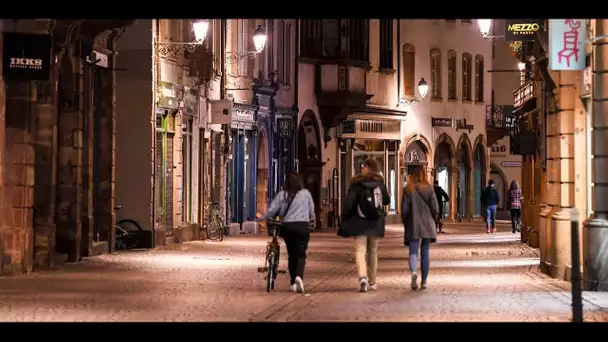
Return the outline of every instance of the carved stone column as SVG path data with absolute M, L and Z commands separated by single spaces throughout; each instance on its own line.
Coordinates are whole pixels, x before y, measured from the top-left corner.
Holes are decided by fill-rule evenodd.
M 548 159 L 548 201 L 555 206 L 550 219 L 551 251 L 550 256 L 549 275 L 561 279 L 566 279 L 566 270 L 571 264 L 571 248 L 570 229 L 572 217 L 571 212 L 574 206 L 575 188 L 574 190 L 575 151 L 574 128 L 575 111 L 574 111 L 576 91 L 576 74 L 572 71 L 561 71 L 557 76 L 559 84 L 556 111 L 548 111 L 547 124 L 547 138 L 549 142 Z
M 451 175 L 449 194 L 450 198 L 449 207 L 450 207 L 449 218 L 452 222 L 456 222 L 456 215 L 458 211 L 458 205 L 457 201 L 458 195 L 458 185 L 457 187 L 459 176 L 459 170 L 457 165 L 452 165 L 450 169 Z
M 79 83 L 74 84 L 75 79 L 71 53 L 67 52 L 61 59 L 61 69 L 60 110 L 58 114 L 58 133 L 57 192 L 56 196 L 57 204 L 56 222 L 57 226 L 57 252 L 67 254 L 69 261 L 78 261 L 81 257 L 81 245 L 82 177 L 83 167 L 82 150 L 83 128 L 83 116 L 79 106 Z
M 593 99 L 592 120 L 593 134 L 592 138 L 593 168 L 592 172 L 593 182 L 593 214 L 585 223 L 586 238 L 587 242 L 586 257 L 587 262 L 585 276 L 586 289 L 594 291 L 608 291 L 608 200 L 608 174 L 605 170 L 608 163 L 607 138 L 608 116 L 608 74 L 608 55 L 606 39 L 602 38 L 593 43 L 593 86 L 592 95 Z M 594 33 L 596 37 L 604 37 L 608 32 L 608 19 L 596 19 Z

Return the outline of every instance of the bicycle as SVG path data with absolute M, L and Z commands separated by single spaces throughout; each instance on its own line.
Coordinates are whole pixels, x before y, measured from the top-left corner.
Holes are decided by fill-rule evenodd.
M 115 248 L 118 250 L 130 250 L 135 248 L 140 242 L 143 230 L 139 224 L 135 220 L 129 219 L 124 219 L 117 222 L 115 226 L 115 233 L 116 237 L 115 242 Z M 114 207 L 114 212 L 116 212 L 123 208 L 120 204 Z
M 269 292 L 275 288 L 275 283 L 277 274 L 285 274 L 286 271 L 278 269 L 280 258 L 280 244 L 278 238 L 280 226 L 276 221 L 269 220 L 267 223 L 269 235 L 273 238 L 268 242 L 266 250 L 265 267 L 258 267 L 258 272 L 261 273 L 267 272 L 266 281 L 266 291 Z
M 217 241 L 223 241 L 225 233 L 224 230 L 225 229 L 224 220 L 221 214 L 220 205 L 218 202 L 212 202 L 210 208 L 210 212 L 206 224 L 206 230 L 207 236 L 210 240 Z

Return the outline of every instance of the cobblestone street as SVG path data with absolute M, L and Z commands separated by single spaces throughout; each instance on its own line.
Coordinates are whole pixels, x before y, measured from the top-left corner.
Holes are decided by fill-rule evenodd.
M 301 295 L 288 292 L 288 275 L 279 275 L 277 291 L 266 294 L 264 276 L 256 271 L 261 266 L 267 237 L 263 236 L 228 237 L 224 242 L 193 242 L 145 251 L 134 251 L 91 258 L 81 263 L 63 265 L 57 269 L 13 277 L 0 277 L 0 320 L 5 321 L 568 321 L 570 317 L 570 296 L 567 283 L 550 279 L 538 272 L 538 251 L 518 242 L 519 234 L 512 234 L 506 225 L 501 225 L 498 234 L 488 236 L 480 223 L 446 224 L 446 231 L 431 248 L 431 271 L 428 290 L 410 290 L 406 250 L 402 246 L 402 230 L 400 226 L 390 226 L 380 245 L 379 290 L 359 294 L 351 241 L 337 237 L 333 232 L 312 234 L 305 281 L 307 294 Z M 608 300 L 604 293 L 585 293 L 585 321 L 608 321 Z M 286 252 L 280 262 L 286 270 Z

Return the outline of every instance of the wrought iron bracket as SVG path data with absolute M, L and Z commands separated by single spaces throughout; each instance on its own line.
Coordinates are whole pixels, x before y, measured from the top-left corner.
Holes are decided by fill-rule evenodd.
M 183 42 L 155 42 L 155 53 L 163 58 L 175 58 L 187 51 L 192 54 L 201 43 L 195 42 L 181 43 Z M 254 59 L 261 53 L 257 51 L 249 51 L 247 52 L 225 52 L 225 62 L 228 64 L 234 64 L 246 58 Z M 213 56 L 215 61 L 215 53 Z
M 416 97 L 411 99 L 401 98 L 397 104 L 397 107 L 408 107 L 415 103 L 416 103 L 420 102 L 420 98 Z
M 260 52 L 254 51 L 251 51 L 247 52 L 226 52 L 225 55 L 225 60 L 227 64 L 233 64 L 238 62 L 245 58 L 254 59 L 260 54 Z
M 163 58 L 171 58 L 169 57 L 175 58 L 186 51 L 190 53 L 194 52 L 197 47 L 201 45 L 200 43 L 192 42 L 188 43 L 170 42 L 155 42 L 155 53 Z

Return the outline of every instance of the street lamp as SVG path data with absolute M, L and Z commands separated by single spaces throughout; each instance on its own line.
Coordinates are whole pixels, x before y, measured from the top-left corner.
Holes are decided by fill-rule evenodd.
M 191 42 L 155 42 L 155 50 L 158 55 L 164 58 L 170 56 L 176 57 L 179 52 L 187 51 L 191 53 L 195 51 L 197 47 L 203 44 L 209 31 L 210 21 L 206 19 L 197 19 L 192 22 L 192 28 L 195 38 L 195 40 Z M 264 50 L 267 39 L 267 35 L 261 25 L 258 25 L 253 35 L 253 39 L 255 51 L 239 52 L 225 52 L 226 63 L 234 63 L 244 58 L 254 58 Z
M 484 39 L 490 39 L 494 40 L 500 38 L 504 38 L 504 36 L 489 35 L 492 28 L 492 19 L 477 19 L 477 23 L 480 31 Z
M 164 42 L 155 42 L 155 52 L 160 56 L 164 58 L 171 56 L 176 57 L 180 52 L 187 51 L 191 53 L 199 46 L 202 45 L 207 35 L 210 24 L 208 20 L 204 19 L 199 19 L 192 22 L 193 31 L 195 38 L 195 40 L 191 42 L 174 42 L 170 41 Z
M 428 85 L 424 78 L 421 78 L 417 86 L 420 97 L 415 97 L 412 99 L 401 98 L 398 103 L 396 107 L 407 106 L 414 104 L 412 103 L 420 102 L 421 99 L 425 98 L 428 92 Z

